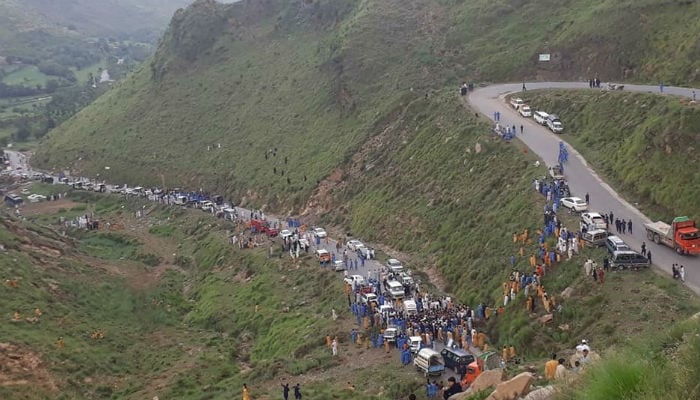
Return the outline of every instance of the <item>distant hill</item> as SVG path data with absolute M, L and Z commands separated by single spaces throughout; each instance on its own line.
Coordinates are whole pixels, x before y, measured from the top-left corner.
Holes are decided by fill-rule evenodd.
M 164 30 L 173 14 L 178 8 L 186 6 L 192 0 L 22 0 L 22 4 L 33 9 L 35 13 L 56 24 L 79 32 L 87 35 L 104 37 L 109 36 L 120 38 L 136 37 L 141 38 L 152 36 L 156 38 Z
M 189 0 L 0 0 L 0 27 L 5 33 L 0 39 L 0 49 L 5 45 L 12 42 L 13 36 L 39 30 L 56 35 L 68 35 L 75 33 L 85 36 L 112 37 L 120 39 L 131 38 L 142 40 L 146 38 L 157 38 L 167 25 L 175 10 L 188 4 Z

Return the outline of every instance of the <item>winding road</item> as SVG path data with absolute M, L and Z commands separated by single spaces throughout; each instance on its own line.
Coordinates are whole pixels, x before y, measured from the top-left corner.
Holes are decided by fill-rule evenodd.
M 585 159 L 570 145 L 566 141 L 566 135 L 556 135 L 530 118 L 522 118 L 505 100 L 505 95 L 522 91 L 522 82 L 513 84 L 499 84 L 476 89 L 469 94 L 468 101 L 472 108 L 492 119 L 495 111 L 501 111 L 500 124 L 504 126 L 524 126 L 524 134 L 517 137 L 550 166 L 558 163 L 559 145 L 561 141 L 565 142 L 569 151 L 569 159 L 565 166 L 565 173 L 573 195 L 583 198 L 587 192 L 590 196 L 589 210 L 603 212 L 612 211 L 616 217 L 633 220 L 633 234 L 619 235 L 633 248 L 640 249 L 642 242 L 646 242 L 647 249 L 652 253 L 653 265 L 670 275 L 673 262 L 685 266 L 686 271 L 686 285 L 700 295 L 700 258 L 693 256 L 683 256 L 676 254 L 674 250 L 647 240 L 643 224 L 650 222 L 648 218 L 622 197 L 589 167 Z M 539 82 L 526 84 L 527 90 L 542 89 L 566 89 L 599 90 L 589 88 L 588 82 Z M 673 87 L 663 87 L 663 94 L 693 98 L 693 91 L 700 93 L 700 89 Z M 631 85 L 625 84 L 624 91 L 660 93 L 660 86 Z M 543 175 L 547 174 L 543 165 Z M 557 110 L 544 110 L 555 112 Z

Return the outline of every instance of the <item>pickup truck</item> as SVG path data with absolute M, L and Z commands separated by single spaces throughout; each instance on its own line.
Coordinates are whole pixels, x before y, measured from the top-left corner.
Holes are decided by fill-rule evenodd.
M 695 255 L 700 254 L 700 233 L 696 225 L 695 221 L 684 216 L 675 218 L 670 225 L 664 222 L 660 221 L 644 224 L 648 239 L 658 244 L 663 244 L 673 249 L 679 254 L 690 254 Z
M 277 229 L 271 227 L 268 221 L 264 220 L 258 220 L 254 219 L 250 221 L 250 226 L 255 229 L 255 231 L 267 234 L 268 236 L 273 237 L 277 236 L 279 233 Z
M 510 100 L 510 103 L 513 108 L 517 110 L 526 103 L 524 101 L 522 98 L 514 98 Z

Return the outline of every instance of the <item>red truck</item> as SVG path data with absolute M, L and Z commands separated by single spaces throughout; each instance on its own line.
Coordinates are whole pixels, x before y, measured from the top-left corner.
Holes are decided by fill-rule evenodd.
M 278 230 L 272 227 L 268 221 L 264 220 L 260 220 L 252 219 L 250 223 L 251 230 L 258 232 L 264 233 L 271 237 L 275 237 L 279 234 Z
M 687 217 L 678 217 L 673 220 L 671 225 L 661 221 L 644 224 L 648 239 L 658 244 L 663 244 L 674 249 L 678 254 L 690 254 L 695 255 L 700 254 L 700 234 L 695 222 Z

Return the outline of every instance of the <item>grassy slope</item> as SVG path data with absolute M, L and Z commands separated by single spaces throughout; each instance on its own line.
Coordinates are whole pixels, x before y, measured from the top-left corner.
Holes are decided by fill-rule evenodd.
M 669 74 L 689 82 L 698 79 L 682 71 L 681 61 L 669 66 L 649 64 L 645 60 L 684 60 L 692 56 L 693 46 L 667 47 L 659 36 L 679 42 L 686 32 L 695 32 L 695 22 L 683 25 L 683 31 L 668 30 L 667 20 L 691 13 L 698 5 L 667 4 L 661 13 L 648 14 L 654 2 L 591 1 L 583 3 L 540 2 L 536 3 L 435 1 L 369 3 L 349 0 L 338 2 L 319 1 L 312 7 L 270 0 L 252 6 L 240 5 L 214 6 L 203 1 L 180 17 L 165 37 L 151 69 L 145 66 L 119 87 L 51 134 L 35 161 L 46 168 L 69 168 L 93 175 L 110 165 L 114 180 L 159 184 L 164 173 L 167 185 L 208 186 L 242 197 L 249 189 L 263 201 L 300 205 L 318 180 L 326 176 L 375 131 L 373 126 L 398 106 L 411 89 L 419 93 L 464 79 L 510 80 L 536 76 L 579 78 L 598 72 L 605 77 L 622 75 L 621 64 L 637 68 L 630 79 L 663 79 L 670 83 Z M 542 70 L 532 60 L 547 41 L 552 52 L 559 50 L 566 65 L 552 65 Z M 615 35 L 615 31 L 646 14 L 644 28 Z M 266 160 L 263 152 L 277 146 L 278 158 Z M 209 145 L 221 143 L 221 151 L 205 151 Z M 617 38 L 603 47 L 601 36 Z M 281 156 L 287 156 L 294 168 L 284 166 Z M 272 174 L 275 165 L 286 174 Z M 220 24 L 221 15 L 233 22 Z
M 61 240 L 53 232 L 32 223 L 0 225 L 0 237 L 8 252 L 0 252 L 0 264 L 10 266 L 4 277 L 21 281 L 18 289 L 5 288 L 0 292 L 6 321 L 17 309 L 27 318 L 38 306 L 44 314 L 36 325 L 25 322 L 0 324 L 1 335 L 22 348 L 37 353 L 61 392 L 57 393 L 42 387 L 14 386 L 0 387 L 0 397 L 20 399 L 51 398 L 149 398 L 156 394 L 170 398 L 190 399 L 201 398 L 203 386 L 209 398 L 231 398 L 245 380 L 256 383 L 278 374 L 301 373 L 309 369 L 334 365 L 319 333 L 340 334 L 325 316 L 332 307 L 342 310 L 341 282 L 334 273 L 319 274 L 313 262 L 304 262 L 299 266 L 267 260 L 265 250 L 238 253 L 225 243 L 225 226 L 199 215 L 157 209 L 150 220 L 160 228 L 152 230 L 171 246 L 179 244 L 181 270 L 163 270 L 161 278 L 149 286 L 151 267 L 128 261 L 117 261 L 120 255 L 131 255 L 138 240 L 117 240 L 118 236 L 90 233 L 75 238 L 76 245 L 89 254 L 99 255 L 103 261 L 79 254 L 69 242 L 59 246 L 66 254 L 60 260 L 42 255 L 38 245 L 56 249 Z M 82 195 L 76 199 L 90 200 L 90 209 L 105 219 L 119 221 L 126 217 L 117 198 Z M 96 252 L 95 243 L 103 243 L 111 237 L 110 253 Z M 98 341 L 88 338 L 95 329 L 104 329 L 107 338 Z M 60 213 L 68 217 L 86 212 L 84 205 Z M 55 223 L 58 216 L 29 218 L 42 224 Z M 64 336 L 66 348 L 61 352 L 55 347 L 58 336 Z M 243 367 L 256 371 L 252 376 L 242 372 Z M 318 285 L 305 285 L 312 277 Z M 128 210 L 140 204 L 125 204 Z M 255 304 L 260 304 L 260 313 L 255 313 Z M 286 306 L 290 307 L 290 313 L 280 312 Z
M 554 110 L 561 116 L 567 130 L 565 137 L 593 166 L 617 188 L 621 189 L 629 200 L 639 204 L 649 216 L 669 221 L 677 215 L 688 215 L 696 219 L 700 218 L 700 207 L 696 199 L 700 196 L 700 161 L 696 145 L 700 140 L 700 109 L 679 98 L 645 94 L 569 91 L 528 92 L 528 100 L 535 109 Z

